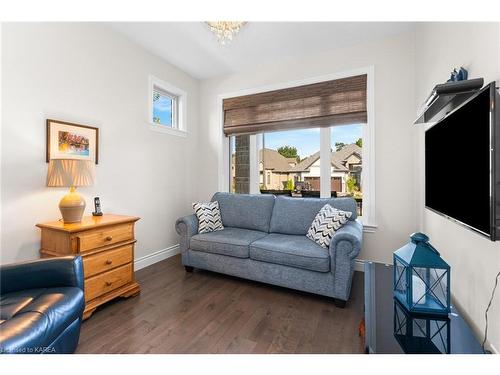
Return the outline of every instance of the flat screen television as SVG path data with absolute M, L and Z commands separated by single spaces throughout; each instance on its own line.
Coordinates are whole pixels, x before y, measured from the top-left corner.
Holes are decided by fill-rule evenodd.
M 500 237 L 499 219 L 500 211 L 500 129 L 499 95 L 493 81 L 430 127 L 425 133 L 425 207 L 495 241 Z

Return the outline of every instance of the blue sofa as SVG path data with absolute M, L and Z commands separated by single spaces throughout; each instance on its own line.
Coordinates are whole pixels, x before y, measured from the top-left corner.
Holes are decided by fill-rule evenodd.
M 294 198 L 282 196 L 216 193 L 211 200 L 219 202 L 224 230 L 201 234 L 198 234 L 198 220 L 195 214 L 178 219 L 176 223 L 176 230 L 181 235 L 180 244 L 183 264 L 188 272 L 196 268 L 208 270 L 275 285 L 332 297 L 337 306 L 343 307 L 349 298 L 355 259 L 360 250 L 362 242 L 362 225 L 356 220 L 356 202 L 350 198 L 333 198 L 329 199 L 309 198 Z M 307 231 L 318 211 L 327 203 L 341 210 L 353 212 L 350 220 L 333 236 L 329 249 L 325 249 L 306 237 Z
M 83 265 L 81 256 L 44 259 L 0 266 L 0 353 L 13 354 L 26 354 L 47 353 L 52 354 L 73 353 L 76 349 L 78 343 L 83 312 L 85 304 L 84 297 Z

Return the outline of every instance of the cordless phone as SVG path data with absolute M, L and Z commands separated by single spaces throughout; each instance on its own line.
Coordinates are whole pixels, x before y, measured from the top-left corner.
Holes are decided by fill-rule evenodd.
M 92 215 L 95 216 L 102 216 L 103 214 L 101 210 L 101 206 L 99 197 L 96 197 L 94 198 L 95 212 L 92 212 Z

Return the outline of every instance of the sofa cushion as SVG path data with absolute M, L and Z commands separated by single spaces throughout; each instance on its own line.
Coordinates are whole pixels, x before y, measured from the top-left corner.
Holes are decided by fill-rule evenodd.
M 5 294 L 0 297 L 0 319 L 5 320 L 5 321 L 13 318 L 17 314 L 21 312 L 26 307 L 33 302 L 33 300 L 43 293 L 47 288 L 40 288 L 38 289 L 34 289 L 16 292 L 13 292 Z
M 246 229 L 226 227 L 222 230 L 208 233 L 198 234 L 191 237 L 190 244 L 190 249 L 192 250 L 218 254 L 242 258 L 249 258 L 249 246 L 252 242 L 261 238 L 265 237 L 268 233 Z
M 326 204 L 317 214 L 308 231 L 306 237 L 315 242 L 324 248 L 328 248 L 330 244 L 333 234 L 344 225 L 352 214 L 351 212 L 338 210 L 327 204 Z
M 352 214 L 349 220 L 355 220 L 357 207 L 354 199 L 350 198 L 295 198 L 279 196 L 276 198 L 270 224 L 270 233 L 276 233 L 297 235 L 301 235 L 305 236 L 311 224 L 322 207 L 327 204 L 339 210 L 351 212 Z
M 266 232 L 269 232 L 269 226 L 273 209 L 275 197 L 272 195 L 261 195 L 239 194 L 222 193 L 218 192 L 213 196 L 212 201 L 218 201 L 219 203 L 223 225 L 229 227 L 241 228 Z
M 224 229 L 222 224 L 219 206 L 218 202 L 208 202 L 206 203 L 193 203 L 193 208 L 198 219 L 198 233 L 206 233 L 220 230 Z
M 8 293 L 1 296 L 0 303 L 1 317 L 0 340 L 5 350 L 15 350 L 30 347 L 46 347 L 54 341 L 71 323 L 80 318 L 84 307 L 84 299 L 83 292 L 80 288 L 72 287 L 56 287 L 52 288 L 45 288 L 31 289 Z
M 295 267 L 320 272 L 328 272 L 330 269 L 330 263 L 329 252 L 303 235 L 292 235 L 276 234 L 272 233 L 263 238 L 257 240 L 250 245 L 250 258 L 255 260 Z

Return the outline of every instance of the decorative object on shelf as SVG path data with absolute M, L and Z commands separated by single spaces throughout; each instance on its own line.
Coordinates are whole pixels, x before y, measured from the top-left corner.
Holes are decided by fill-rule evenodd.
M 461 67 L 460 68 L 457 72 L 457 70 L 455 67 L 451 73 L 450 78 L 447 82 L 454 82 L 466 80 L 468 79 L 468 72 L 465 68 Z
M 101 210 L 100 198 L 99 197 L 95 197 L 94 200 L 95 211 L 93 212 L 92 213 L 93 216 L 102 216 L 103 214 Z
M 410 354 L 450 354 L 450 320 L 448 316 L 413 314 L 409 313 L 399 302 L 397 299 L 394 299 L 394 336 L 405 353 Z
M 74 159 L 92 161 L 98 164 L 98 128 L 50 119 L 46 119 L 46 160 L 47 164 L 51 159 Z
M 410 312 L 415 313 L 446 315 L 450 312 L 450 267 L 440 256 L 439 252 L 429 243 L 429 239 L 424 233 L 415 233 L 411 235 L 411 242 L 394 252 L 393 259 L 394 268 L 393 277 L 393 289 L 395 298 Z
M 217 38 L 218 42 L 223 45 L 230 43 L 234 37 L 247 22 L 223 21 L 207 21 L 206 23 Z
M 70 187 L 70 192 L 61 199 L 59 206 L 64 223 L 73 223 L 81 221 L 86 204 L 82 196 L 76 192 L 76 187 L 83 186 L 90 186 L 94 184 L 94 180 L 95 166 L 93 161 L 73 159 L 51 159 L 48 166 L 47 183 L 47 187 Z

